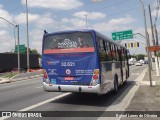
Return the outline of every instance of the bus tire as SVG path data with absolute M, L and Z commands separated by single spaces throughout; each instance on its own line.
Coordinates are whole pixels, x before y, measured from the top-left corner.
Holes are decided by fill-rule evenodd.
M 115 75 L 114 80 L 114 89 L 113 93 L 116 94 L 118 93 L 118 79 L 117 75 Z
M 128 74 L 128 70 L 126 70 L 126 79 L 123 83 L 125 86 L 127 84 Z

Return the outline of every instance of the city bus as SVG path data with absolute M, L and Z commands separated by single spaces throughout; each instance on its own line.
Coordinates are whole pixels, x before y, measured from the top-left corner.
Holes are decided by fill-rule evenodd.
M 79 92 L 90 93 L 105 94 L 110 91 L 114 91 L 114 93 L 117 93 L 118 87 L 126 81 L 129 76 L 129 72 L 128 55 L 127 49 L 123 46 L 115 42 L 109 38 L 94 30 L 67 30 L 69 31 L 64 31 L 49 33 L 45 31 L 43 36 L 42 55 L 43 82 L 43 87 L 45 91 L 68 92 Z

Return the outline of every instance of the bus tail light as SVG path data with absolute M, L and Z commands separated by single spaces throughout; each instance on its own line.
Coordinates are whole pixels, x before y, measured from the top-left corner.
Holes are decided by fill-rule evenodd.
M 42 72 L 43 76 L 43 80 L 46 84 L 50 84 L 50 81 L 47 74 L 46 70 L 43 70 Z
M 97 85 L 98 84 L 99 76 L 99 69 L 95 69 L 93 73 L 91 84 L 92 85 Z
M 93 78 L 94 80 L 98 80 L 98 76 L 96 75 L 94 75 Z
M 99 70 L 95 69 L 97 70 L 94 70 L 94 74 L 97 75 L 99 74 Z
M 46 80 L 48 78 L 47 74 L 44 74 L 43 76 Z

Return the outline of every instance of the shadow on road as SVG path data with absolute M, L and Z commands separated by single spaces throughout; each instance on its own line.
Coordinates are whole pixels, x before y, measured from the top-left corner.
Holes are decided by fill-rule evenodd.
M 135 84 L 135 82 L 133 81 L 127 81 L 127 83 L 119 87 L 119 89 L 118 94 L 114 95 L 113 92 L 109 92 L 108 94 L 104 95 L 91 94 L 85 93 L 73 93 L 64 97 L 59 99 L 52 102 L 50 103 L 54 103 L 69 104 L 79 105 L 96 106 L 103 107 L 110 106 L 120 95 L 121 97 L 122 101 L 125 96 Z M 118 101 L 121 102 L 121 100 Z M 122 95 L 124 96 L 121 96 Z

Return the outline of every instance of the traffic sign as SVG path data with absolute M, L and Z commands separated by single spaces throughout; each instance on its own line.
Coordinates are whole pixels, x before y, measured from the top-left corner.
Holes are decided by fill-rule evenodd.
M 112 39 L 115 40 L 120 40 L 129 39 L 133 38 L 133 34 L 132 30 L 125 30 L 127 31 L 114 32 L 112 34 Z
M 19 49 L 20 53 L 25 53 L 26 49 L 25 45 L 19 45 Z M 15 51 L 17 54 L 18 50 L 18 45 L 16 45 L 15 47 Z
M 159 51 L 160 51 L 160 46 L 149 46 L 148 49 L 150 52 Z

